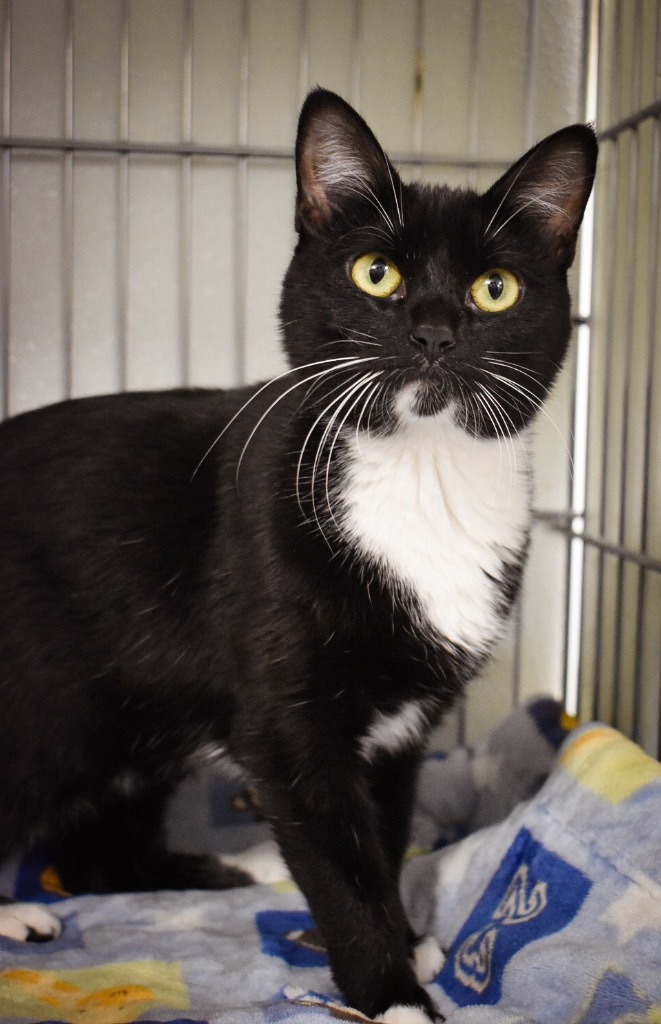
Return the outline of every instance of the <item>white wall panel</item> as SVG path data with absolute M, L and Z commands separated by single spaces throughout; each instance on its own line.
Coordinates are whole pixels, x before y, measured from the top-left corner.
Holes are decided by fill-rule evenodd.
M 109 3 L 104 0 L 76 0 L 73 21 L 73 73 L 74 133 L 77 138 L 113 140 L 119 136 L 121 123 L 120 119 L 122 80 L 121 56 L 124 23 L 122 2 Z
M 129 192 L 128 313 L 128 329 L 130 341 L 127 360 L 127 385 L 130 390 L 163 388 L 177 385 L 184 377 L 184 363 L 180 342 L 180 262 L 181 258 L 179 222 L 180 210 L 181 168 L 175 159 L 139 157 L 131 160 Z
M 294 138 L 298 111 L 301 99 L 301 49 L 302 41 L 301 0 L 280 0 L 276 5 L 270 0 L 250 0 L 248 7 L 249 14 L 248 141 L 255 145 L 290 146 Z
M 479 8 L 477 74 L 477 151 L 502 159 L 509 159 L 514 154 L 522 153 L 526 147 L 525 130 L 526 111 L 529 100 L 526 89 L 528 64 L 532 57 L 527 48 L 530 7 L 524 0 L 501 0 L 496 4 L 482 3 Z M 489 177 L 485 182 L 483 173 L 478 176 L 478 186 L 482 188 L 489 185 Z
M 130 62 L 129 95 L 129 131 L 131 139 L 148 142 L 180 141 L 182 137 L 182 125 L 186 36 L 186 4 L 179 0 L 132 0 L 131 6 L 129 46 Z
M 403 4 L 396 0 L 363 0 L 361 7 L 360 38 L 360 108 L 367 121 L 376 128 L 380 141 L 386 149 L 396 153 L 413 149 L 416 96 L 415 92 L 417 31 L 417 9 L 414 3 Z
M 248 380 L 260 380 L 280 372 L 285 368 L 284 358 L 280 350 L 276 299 L 294 242 L 294 204 L 295 184 L 293 170 L 289 165 L 268 164 L 252 167 L 249 176 L 245 277 L 245 375 Z
M 237 263 L 231 241 L 234 237 L 234 212 L 236 192 L 236 172 L 233 164 L 207 160 L 199 160 L 194 163 L 192 182 L 192 202 L 190 348 L 189 383 L 200 386 L 221 386 L 238 380 L 240 354 L 237 333 Z
M 476 42 L 479 3 L 475 0 L 426 0 L 423 7 L 422 40 L 422 63 L 425 85 L 422 101 L 422 144 L 424 151 L 460 158 L 476 157 L 476 143 L 474 101 L 478 91 Z
M 335 0 L 331 5 L 325 0 L 309 0 L 307 7 L 307 89 L 319 85 L 337 92 L 350 101 L 357 101 L 355 94 L 354 57 L 358 39 L 357 33 L 356 4 L 351 0 Z
M 67 0 L 13 0 L 9 6 L 11 18 L 11 130 L 14 135 L 40 136 L 49 135 L 61 137 L 65 128 L 65 74 L 67 43 Z
M 196 0 L 192 6 L 192 132 L 194 141 L 201 144 L 232 144 L 239 142 L 241 65 L 243 53 L 243 5 L 241 0 Z
M 11 179 L 11 210 L 10 233 L 11 273 L 9 280 L 9 378 L 8 412 L 15 413 L 64 398 L 67 391 L 67 363 L 64 321 L 64 278 L 62 206 L 61 201 L 63 182 L 62 160 L 60 156 L 27 153 L 13 159 Z
M 532 695 L 551 694 L 561 700 L 564 688 L 565 630 L 564 610 L 567 582 L 566 578 L 567 544 L 565 536 L 540 525 L 533 531 L 528 564 L 524 580 L 521 604 L 521 625 L 520 676 L 519 685 L 522 700 Z
M 584 59 L 585 41 L 584 6 L 574 0 L 554 0 L 554 2 L 536 2 L 532 9 L 532 47 L 527 79 L 526 92 L 529 108 L 527 131 L 532 143 L 561 127 L 583 117 Z
M 76 396 L 120 390 L 122 384 L 122 367 L 118 341 L 119 315 L 119 222 L 118 163 L 116 158 L 85 154 L 76 156 L 74 172 L 73 241 L 73 288 L 71 354 L 71 392 Z

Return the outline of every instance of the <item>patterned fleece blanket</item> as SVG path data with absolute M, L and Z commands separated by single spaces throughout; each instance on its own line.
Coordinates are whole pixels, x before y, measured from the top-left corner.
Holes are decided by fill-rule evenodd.
M 549 701 L 527 706 L 507 720 L 478 751 L 457 750 L 448 758 L 431 757 L 424 767 L 415 814 L 414 850 L 404 870 L 401 890 L 415 928 L 436 935 L 448 957 L 429 990 L 450 1024 L 661 1024 L 661 766 L 614 730 L 594 723 L 565 734 L 559 712 L 549 727 Z M 365 1019 L 343 1004 L 332 981 L 303 898 L 291 883 L 214 893 L 192 892 L 62 898 L 47 863 L 34 856 L 6 866 L 0 874 L 0 892 L 55 902 L 65 925 L 60 938 L 37 946 L 0 939 L 0 1021 L 5 1022 L 77 1022 L 107 1024 L 141 1021 L 219 1024 L 317 1024 L 330 1018 L 358 1021 Z M 218 811 L 219 801 L 184 800 L 200 824 L 213 803 L 212 830 L 231 847 L 262 836 L 264 825 L 254 820 L 239 783 L 234 782 L 228 822 Z M 182 829 L 190 839 L 195 823 L 189 820 Z

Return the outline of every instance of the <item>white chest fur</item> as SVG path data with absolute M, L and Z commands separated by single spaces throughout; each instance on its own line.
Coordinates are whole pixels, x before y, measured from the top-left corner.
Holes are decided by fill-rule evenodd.
M 397 430 L 389 437 L 369 436 L 365 433 L 347 437 L 348 453 L 343 500 L 342 527 L 362 555 L 372 559 L 399 590 L 413 594 L 425 619 L 418 626 L 437 637 L 476 651 L 486 651 L 502 630 L 498 587 L 493 578 L 500 575 L 503 561 L 518 557 L 524 545 L 530 518 L 530 481 L 524 440 L 486 440 L 473 438 L 455 424 L 449 411 L 428 419 L 402 415 Z

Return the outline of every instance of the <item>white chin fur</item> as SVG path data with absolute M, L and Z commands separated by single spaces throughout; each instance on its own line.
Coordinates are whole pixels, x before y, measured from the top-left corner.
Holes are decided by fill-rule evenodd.
M 291 877 L 288 869 L 276 843 L 272 840 L 267 840 L 239 853 L 230 855 L 224 853 L 221 858 L 224 864 L 240 868 L 251 876 L 256 884 L 273 884 L 287 880 Z
M 383 1022 L 383 1024 L 430 1024 L 430 1019 L 427 1015 L 420 1007 L 416 1007 L 403 1005 L 393 1005 L 382 1014 L 373 1019 L 378 1022 Z
M 24 903 L 14 903 L 0 906 L 0 935 L 17 941 L 26 941 L 31 938 L 44 939 L 52 939 L 58 937 L 61 932 L 61 924 L 59 920 L 42 906 L 38 904 Z

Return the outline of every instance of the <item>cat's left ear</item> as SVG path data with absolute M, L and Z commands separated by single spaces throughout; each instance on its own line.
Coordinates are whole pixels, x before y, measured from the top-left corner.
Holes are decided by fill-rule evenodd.
M 296 230 L 323 231 L 337 211 L 345 208 L 346 204 L 361 198 L 379 209 L 387 220 L 399 216 L 399 179 L 377 139 L 365 122 L 350 105 L 337 95 L 318 87 L 308 95 L 300 114 L 296 145 L 297 198 L 296 209 Z
M 595 175 L 598 147 L 594 131 L 586 125 L 576 124 L 560 130 L 536 145 L 519 160 L 489 189 L 484 198 L 492 215 L 486 234 L 487 238 L 495 238 L 508 223 L 519 217 L 533 224 L 546 242 L 554 260 L 560 268 L 567 269 L 571 264 L 575 254 L 577 235 L 591 191 Z

